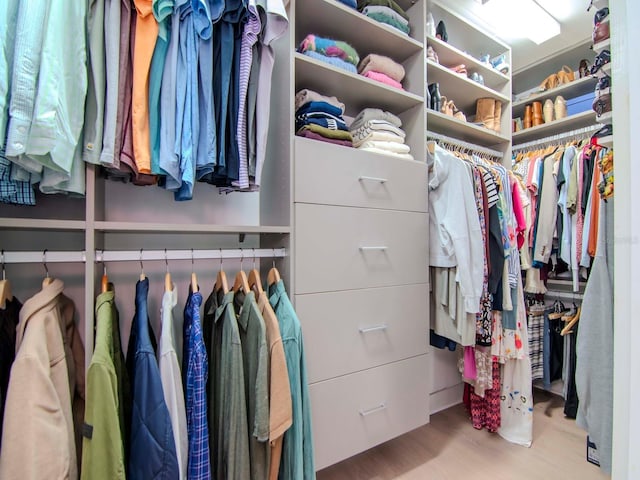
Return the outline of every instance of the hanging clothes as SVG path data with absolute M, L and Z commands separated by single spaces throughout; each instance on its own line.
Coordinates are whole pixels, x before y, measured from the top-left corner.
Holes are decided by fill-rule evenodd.
M 19 313 L 22 307 L 21 302 L 14 297 L 12 299 L 5 302 L 5 308 L 0 310 L 0 448 L 2 445 L 2 423 L 10 378 L 11 368 L 15 357 L 16 347 L 16 328 L 19 322 Z

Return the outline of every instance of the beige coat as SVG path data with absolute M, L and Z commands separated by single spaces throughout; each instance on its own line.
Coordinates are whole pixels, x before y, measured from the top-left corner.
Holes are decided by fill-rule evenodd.
M 65 355 L 65 344 L 61 330 L 62 309 L 60 305 L 63 281 L 55 280 L 26 302 L 21 310 L 16 339 L 16 357 L 12 367 L 6 402 L 0 460 L 0 479 L 43 480 L 76 480 L 78 476 L 68 367 Z

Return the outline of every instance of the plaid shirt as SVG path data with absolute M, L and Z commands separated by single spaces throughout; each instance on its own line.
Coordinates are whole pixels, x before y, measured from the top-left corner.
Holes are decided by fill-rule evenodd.
M 206 388 L 208 372 L 208 365 L 207 356 L 200 319 L 200 308 L 202 304 L 202 295 L 198 292 L 190 293 L 185 309 L 184 319 L 186 371 L 186 407 L 188 438 L 188 461 L 187 480 L 211 480 L 211 473 L 209 443 L 209 432 L 207 418 L 207 409 Z
M 30 182 L 18 181 L 11 180 L 10 174 L 11 172 L 11 163 L 6 157 L 4 147 L 0 147 L 0 202 L 19 205 L 35 205 L 35 196 L 33 188 Z

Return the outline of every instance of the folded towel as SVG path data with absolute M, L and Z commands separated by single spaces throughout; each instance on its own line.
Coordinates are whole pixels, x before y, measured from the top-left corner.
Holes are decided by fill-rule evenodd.
M 363 14 L 367 15 L 370 13 L 381 13 L 387 15 L 392 18 L 393 18 L 400 23 L 405 26 L 409 27 L 409 22 L 403 17 L 395 11 L 389 7 L 385 6 L 370 5 L 365 7 L 362 11 Z
M 299 52 L 303 53 L 311 51 L 330 57 L 336 57 L 341 59 L 356 66 L 359 62 L 359 57 L 355 49 L 350 45 L 343 41 L 330 39 L 317 36 L 318 35 L 309 34 L 302 41 L 298 49 Z
M 303 54 L 315 59 L 329 64 L 333 66 L 350 72 L 356 74 L 357 70 L 356 66 L 353 64 L 336 57 L 330 57 L 318 53 L 313 51 L 307 51 Z
M 396 29 L 400 32 L 404 34 L 408 35 L 410 31 L 410 27 L 400 22 L 394 18 L 384 13 L 377 13 L 371 12 L 366 14 L 366 16 L 378 22 L 378 23 L 382 23 L 392 27 Z
M 374 153 L 376 153 L 394 157 L 401 159 L 414 161 L 414 157 L 410 154 L 406 153 L 397 153 L 387 150 L 369 147 L 363 148 L 362 147 L 358 150 L 368 151 Z
M 351 124 L 350 128 L 353 130 L 363 126 L 370 120 L 382 120 L 390 123 L 399 128 L 402 127 L 402 121 L 396 115 L 378 108 L 364 108 L 357 116 Z
M 400 15 L 408 21 L 410 20 L 404 9 L 397 4 L 394 0 L 358 0 L 357 9 L 361 11 L 367 6 L 385 6 L 390 8 Z
M 340 102 L 336 97 L 332 96 L 331 97 L 322 95 L 312 90 L 308 89 L 302 89 L 296 93 L 295 98 L 295 106 L 296 110 L 310 102 L 325 102 L 330 104 L 340 109 L 344 115 L 345 107 L 344 103 Z
M 402 84 L 393 79 L 387 75 L 383 73 L 374 71 L 368 71 L 362 75 L 373 80 L 387 85 L 398 89 L 403 90 Z
M 405 71 L 403 66 L 386 56 L 375 54 L 369 54 L 361 61 L 358 67 L 358 73 L 364 75 L 370 71 L 382 73 L 386 75 L 397 82 L 401 82 L 405 76 Z
M 316 113 L 320 112 L 325 113 L 337 117 L 341 117 L 343 113 L 341 109 L 326 102 L 320 101 L 315 102 L 310 102 L 301 107 L 296 110 L 296 115 L 301 115 L 309 113 Z M 343 120 L 342 118 L 339 119 Z
M 393 133 L 381 131 L 372 131 L 366 135 L 362 137 L 358 137 L 358 141 L 354 138 L 353 144 L 356 148 L 368 141 L 379 141 L 400 143 L 404 143 L 404 138 L 400 136 Z
M 341 130 L 334 130 L 322 127 L 323 126 L 312 124 L 308 124 L 299 129 L 297 132 L 299 134 L 305 131 L 310 131 L 318 134 L 323 136 L 323 137 L 342 140 L 347 140 L 352 141 L 352 136 L 350 132 Z
M 352 8 L 357 8 L 357 4 L 356 0 L 337 0 L 344 4 Z
M 351 140 L 346 140 L 336 139 L 325 137 L 319 134 L 309 130 L 302 130 L 295 135 L 311 139 L 339 145 L 349 147 L 353 147 Z
M 313 124 L 321 126 L 328 129 L 337 130 L 348 131 L 348 128 L 344 122 L 338 119 L 325 116 L 315 116 L 307 114 L 296 118 L 296 131 L 306 125 Z
M 380 141 L 366 141 L 359 146 L 359 148 L 375 148 L 383 150 L 390 151 L 396 153 L 410 153 L 410 147 L 403 143 L 392 142 Z
M 399 128 L 387 122 L 374 120 L 366 123 L 366 125 L 354 130 L 355 129 L 349 130 L 355 142 L 361 142 L 366 141 L 367 137 L 374 132 L 380 132 L 391 133 L 400 136 L 404 142 L 405 132 Z

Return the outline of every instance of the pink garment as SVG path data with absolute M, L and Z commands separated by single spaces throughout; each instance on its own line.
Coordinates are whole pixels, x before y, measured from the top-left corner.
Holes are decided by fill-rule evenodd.
M 374 71 L 367 71 L 363 76 L 399 89 L 403 90 L 402 84 L 394 80 L 386 74 Z
M 477 378 L 477 373 L 474 347 L 470 346 L 464 346 L 464 374 L 465 379 L 474 380 L 474 382 Z
M 511 177 L 512 188 L 513 208 L 517 224 L 517 229 L 516 227 L 518 249 L 521 249 L 524 244 L 525 240 L 524 234 L 526 230 L 526 220 L 520 194 L 520 188 L 517 181 Z

